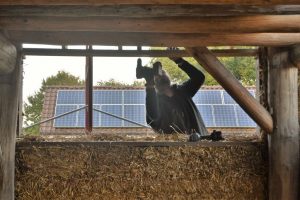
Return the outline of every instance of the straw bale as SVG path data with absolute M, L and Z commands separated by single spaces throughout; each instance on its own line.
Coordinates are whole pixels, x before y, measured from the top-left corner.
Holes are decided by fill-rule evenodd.
M 59 146 L 39 146 L 17 147 L 16 160 L 16 199 L 29 200 L 63 200 L 74 199 L 78 200 L 119 199 L 265 199 L 267 190 L 266 171 L 266 162 L 264 158 L 264 147 L 258 143 L 247 145 L 238 145 L 213 147 L 195 146 L 160 147 L 132 147 L 123 145 L 117 146 L 85 145 Z

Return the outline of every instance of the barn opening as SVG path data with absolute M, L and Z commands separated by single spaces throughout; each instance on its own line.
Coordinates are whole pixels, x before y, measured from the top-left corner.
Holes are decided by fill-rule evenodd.
M 294 0 L 276 1 L 256 0 L 252 2 L 235 0 L 227 1 L 217 1 L 213 0 L 201 1 L 196 0 L 180 1 L 165 0 L 153 1 L 145 0 L 133 1 L 103 0 L 99 1 L 67 0 L 56 1 L 2 0 L 0 4 L 0 107 L 0 198 L 7 199 L 93 199 L 119 199 L 123 198 L 134 199 L 187 199 L 298 199 L 299 177 L 299 137 L 298 102 L 299 34 L 299 2 Z M 85 45 L 100 44 L 113 45 L 184 46 L 188 54 L 193 57 L 213 76 L 264 131 L 264 143 L 256 142 L 208 142 L 194 143 L 180 142 L 58 142 L 15 142 L 16 120 L 20 88 L 22 47 L 23 43 L 67 45 L 80 43 Z M 224 46 L 222 45 L 239 46 L 258 46 L 260 102 L 256 101 L 246 89 L 232 79 L 230 74 L 207 46 Z M 16 184 L 14 176 L 14 166 L 16 166 Z

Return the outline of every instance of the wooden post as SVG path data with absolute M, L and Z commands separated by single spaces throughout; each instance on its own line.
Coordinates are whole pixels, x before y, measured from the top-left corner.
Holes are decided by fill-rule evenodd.
M 272 48 L 271 47 L 269 60 L 270 64 L 269 77 L 269 102 L 274 121 L 274 131 L 272 135 L 269 135 L 269 199 L 292 200 L 297 200 L 299 191 L 299 135 L 298 112 L 298 81 L 297 68 L 290 59 L 292 54 L 288 49 Z
M 17 129 L 16 136 L 18 137 L 22 136 L 23 130 L 22 132 L 23 126 L 23 78 L 24 80 L 23 73 L 23 57 L 24 55 L 22 50 L 22 57 L 20 61 L 20 63 L 18 67 L 20 68 L 21 77 L 19 83 L 19 87 L 18 92 L 19 90 L 18 103 L 18 114 L 17 125 Z M 21 45 L 20 48 L 21 50 Z
M 273 122 L 271 117 L 268 111 L 262 106 L 259 103 L 247 90 L 246 88 L 242 86 L 240 82 L 234 77 L 230 71 L 226 69 L 220 61 L 205 47 L 198 47 L 196 48 L 186 48 L 201 65 L 204 69 L 212 75 L 235 100 L 254 121 L 263 129 L 267 132 L 271 133 L 273 129 Z
M 15 160 L 15 141 L 16 133 L 17 115 L 19 88 L 19 82 L 21 78 L 21 72 L 19 66 L 21 60 L 21 56 L 19 54 L 17 57 L 16 67 L 11 65 L 10 62 L 6 62 L 13 59 L 11 57 L 16 58 L 16 51 L 12 50 L 13 49 L 17 50 L 7 40 L 5 43 L 10 50 L 10 54 L 6 54 L 6 56 L 1 55 L 0 60 L 0 80 L 0 199 L 7 200 L 14 199 L 14 182 Z M 0 52 L 3 51 L 3 45 L 0 40 Z
M 258 90 L 257 96 L 259 96 L 259 100 L 260 104 L 264 107 L 269 111 L 268 98 L 268 72 L 269 68 L 268 59 L 268 51 L 267 47 L 260 47 L 258 50 L 258 63 L 257 74 L 258 72 L 257 81 L 257 92 Z M 263 130 L 261 129 L 260 131 L 262 140 L 266 145 L 267 143 L 267 133 Z
M 87 134 L 89 134 L 92 132 L 93 124 L 93 57 L 91 56 L 87 56 L 86 59 L 86 69 L 85 88 L 85 99 L 87 107 L 86 109 L 85 116 L 86 116 L 85 120 L 85 129 Z M 87 50 L 92 50 L 92 46 L 88 46 Z

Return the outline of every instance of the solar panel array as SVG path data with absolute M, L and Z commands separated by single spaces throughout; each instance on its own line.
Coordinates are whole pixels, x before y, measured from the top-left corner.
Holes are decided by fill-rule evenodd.
M 231 97 L 225 90 L 201 90 L 192 98 L 203 118 L 204 122 L 207 127 L 256 127 L 255 123 L 241 108 Z M 145 97 L 146 95 L 144 90 L 94 90 L 93 97 L 94 108 L 146 125 Z M 55 111 L 55 116 L 80 108 L 85 106 L 85 94 L 83 90 L 58 90 Z M 94 111 L 93 112 L 93 127 L 136 127 L 137 125 Z M 84 127 L 85 123 L 85 112 L 84 109 L 54 120 L 54 127 L 60 128 L 77 127 Z M 249 90 L 249 91 L 254 97 L 254 90 Z

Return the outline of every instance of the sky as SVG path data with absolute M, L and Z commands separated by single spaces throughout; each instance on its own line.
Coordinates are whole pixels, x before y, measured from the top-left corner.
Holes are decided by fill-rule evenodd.
M 23 63 L 24 72 L 23 87 L 23 98 L 26 102 L 28 96 L 33 95 L 41 86 L 42 80 L 50 76 L 58 74 L 56 72 L 63 70 L 72 74 L 79 77 L 84 80 L 85 76 L 85 57 L 47 56 L 26 56 Z M 135 74 L 135 70 L 137 63 L 137 57 L 124 58 L 126 57 L 94 57 L 93 67 L 94 73 L 93 79 L 93 83 L 95 86 L 97 82 L 101 80 L 108 80 L 112 78 L 116 80 L 121 81 L 127 83 L 131 83 L 136 80 Z M 142 58 L 142 64 L 145 65 L 150 61 L 150 58 Z M 24 47 L 28 47 L 32 48 L 36 46 L 28 45 Z

